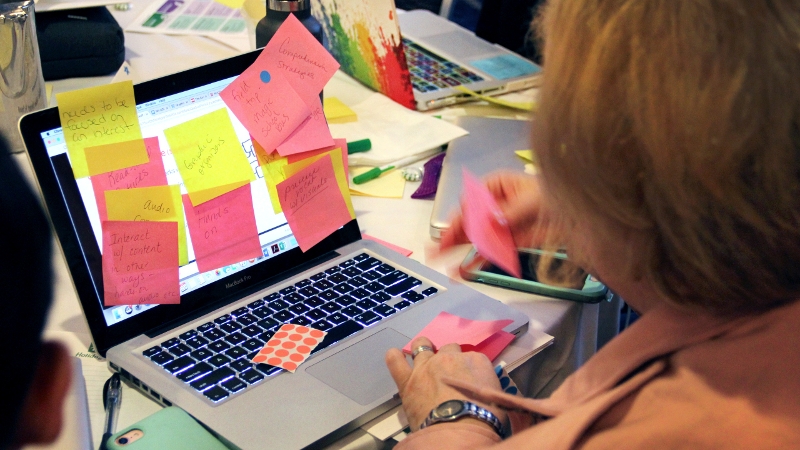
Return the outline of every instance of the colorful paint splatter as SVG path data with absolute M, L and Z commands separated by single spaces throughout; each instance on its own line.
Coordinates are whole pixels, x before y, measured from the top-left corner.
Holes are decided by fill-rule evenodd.
M 342 70 L 368 86 L 386 95 L 395 101 L 411 109 L 415 109 L 414 97 L 393 0 L 321 0 L 312 4 L 312 13 L 322 25 L 329 50 L 339 62 Z

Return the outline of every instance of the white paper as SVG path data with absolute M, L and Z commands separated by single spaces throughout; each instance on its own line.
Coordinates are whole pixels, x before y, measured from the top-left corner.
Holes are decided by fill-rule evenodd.
M 232 9 L 211 0 L 157 0 L 146 7 L 140 15 L 125 28 L 126 32 L 150 33 L 176 35 L 190 35 L 207 36 L 236 48 L 240 46 L 239 41 L 247 42 L 247 24 L 240 9 Z

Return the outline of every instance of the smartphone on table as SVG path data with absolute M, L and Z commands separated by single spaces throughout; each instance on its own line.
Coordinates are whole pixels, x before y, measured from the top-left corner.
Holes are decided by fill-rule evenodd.
M 473 248 L 469 253 L 460 267 L 460 274 L 464 279 L 547 296 L 580 302 L 591 303 L 598 303 L 605 298 L 608 290 L 606 286 L 571 262 L 565 253 L 555 252 L 548 252 L 538 249 L 518 249 L 518 255 L 522 271 L 522 278 L 517 278 L 492 264 L 484 258 Z M 560 270 L 565 264 L 572 267 L 563 267 L 575 275 L 566 287 L 556 286 L 544 283 L 539 280 L 537 274 L 537 268 L 539 261 L 543 256 L 549 256 L 553 258 L 553 263 L 548 269 L 552 271 Z
M 110 437 L 106 443 L 106 449 L 111 450 L 152 450 L 159 449 L 182 450 L 227 450 L 227 447 L 187 413 L 181 409 L 173 406 L 165 408 L 126 428 Z

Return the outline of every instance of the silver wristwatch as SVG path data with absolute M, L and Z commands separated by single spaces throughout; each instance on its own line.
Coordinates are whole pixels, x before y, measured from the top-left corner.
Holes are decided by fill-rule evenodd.
M 429 415 L 420 426 L 421 429 L 440 422 L 449 422 L 457 420 L 463 417 L 472 417 L 485 422 L 491 425 L 496 433 L 503 439 L 506 437 L 505 429 L 500 419 L 488 410 L 468 401 L 462 400 L 450 400 L 442 403 L 432 410 Z

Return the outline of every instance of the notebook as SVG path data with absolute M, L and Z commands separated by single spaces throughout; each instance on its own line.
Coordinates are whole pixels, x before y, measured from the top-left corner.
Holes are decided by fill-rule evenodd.
M 446 106 L 469 100 L 470 96 L 456 89 L 460 85 L 484 95 L 497 95 L 533 87 L 542 68 L 532 62 L 498 45 L 491 44 L 462 27 L 426 10 L 419 10 L 397 13 L 393 0 L 372 0 L 350 1 L 322 0 L 312 3 L 312 13 L 322 25 L 328 48 L 340 63 L 342 70 L 368 86 L 386 95 L 404 106 L 422 111 Z
M 525 161 L 515 154 L 516 150 L 530 149 L 531 121 L 463 116 L 457 117 L 454 123 L 467 130 L 469 134 L 451 141 L 448 145 L 439 180 L 430 221 L 430 236 L 438 240 L 449 227 L 452 215 L 460 206 L 462 187 L 462 169 L 466 168 L 479 177 L 483 177 L 494 171 L 505 170 L 523 173 L 525 169 Z
M 89 178 L 74 179 L 56 107 L 26 115 L 20 122 L 20 131 L 63 252 L 97 351 L 135 387 L 161 404 L 180 406 L 236 448 L 302 448 L 329 443 L 398 404 L 397 392 L 383 360 L 388 348 L 400 348 L 441 311 L 476 320 L 513 319 L 506 331 L 519 334 L 527 328 L 527 316 L 373 242 L 362 240 L 357 221 L 353 220 L 307 251 L 302 253 L 283 215 L 275 214 L 246 129 L 229 113 L 243 150 L 251 162 L 256 178 L 250 185 L 262 256 L 200 273 L 189 245 L 187 263 L 180 267 L 180 304 L 104 307 L 98 208 Z M 134 86 L 137 110 L 144 138 L 157 137 L 168 183 L 182 184 L 163 129 L 224 107 L 218 93 L 257 59 L 254 52 Z M 250 360 L 282 322 L 328 331 L 309 359 L 292 374 L 265 364 L 253 365 Z

